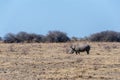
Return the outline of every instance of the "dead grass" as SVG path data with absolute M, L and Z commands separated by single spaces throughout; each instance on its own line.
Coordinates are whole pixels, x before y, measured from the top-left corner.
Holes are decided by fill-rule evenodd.
M 108 43 L 104 42 L 100 43 L 99 42 L 95 43 L 91 42 L 89 43 L 92 47 L 90 53 L 90 55 L 88 55 L 84 52 L 79 55 L 73 54 L 66 54 L 66 50 L 71 43 L 38 43 L 32 43 L 26 44 L 28 43 L 22 44 L 8 44 L 0 43 L 0 80 L 120 80 L 119 73 L 120 75 L 120 43 Z

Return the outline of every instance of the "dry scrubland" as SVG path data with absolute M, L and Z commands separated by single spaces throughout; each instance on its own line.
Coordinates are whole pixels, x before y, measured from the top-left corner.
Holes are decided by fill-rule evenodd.
M 70 44 L 71 43 L 34 43 L 14 44 L 10 44 L 0 43 L 0 80 L 120 80 L 120 43 L 108 43 L 102 42 L 104 43 L 97 43 L 99 42 L 93 43 L 91 42 L 89 43 L 92 47 L 90 53 L 90 55 L 87 55 L 86 52 L 83 52 L 79 55 L 73 54 L 68 54 L 67 55 L 66 50 Z M 84 43 L 86 42 L 82 42 L 80 43 Z

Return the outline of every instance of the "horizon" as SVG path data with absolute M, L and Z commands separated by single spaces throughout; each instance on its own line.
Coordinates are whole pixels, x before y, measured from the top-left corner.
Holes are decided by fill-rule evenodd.
M 120 33 L 120 32 L 112 30 L 104 30 L 106 31 L 102 31 L 94 33 L 93 33 L 87 36 L 79 37 L 72 35 L 74 36 L 69 36 L 66 32 L 60 31 L 61 32 L 65 33 L 67 37 L 68 36 L 70 38 L 76 37 L 74 38 L 82 39 L 87 37 L 91 37 L 91 35 L 92 35 L 104 32 L 111 31 L 109 32 L 113 31 L 112 32 Z M 3 36 L 0 36 L 1 39 L 2 37 L 2 39 L 8 34 L 16 35 L 22 32 L 24 32 L 28 34 L 34 34 L 39 35 L 48 36 L 46 35 L 50 33 L 49 32 L 48 30 L 47 34 L 41 34 L 35 33 L 31 33 L 23 31 L 21 31 L 17 33 L 13 33 L 11 32 L 7 33 Z M 51 32 L 56 31 L 60 32 L 58 31 L 60 30 L 54 30 Z
M 118 0 L 112 1 L 114 0 L 92 0 L 88 1 L 84 0 L 85 1 L 75 0 L 62 0 L 58 1 L 54 0 L 35 0 L 37 1 L 29 0 L 24 0 L 19 1 L 15 0 L 8 0 L 4 1 L 0 1 L 0 25 L 0 36 L 2 37 L 6 35 L 8 33 L 15 33 L 15 34 L 22 31 L 30 33 L 33 33 L 45 35 L 49 32 L 47 31 L 54 31 L 56 30 L 67 33 L 67 34 L 69 37 L 73 37 L 73 36 L 81 38 L 81 37 L 90 36 L 91 34 L 103 31 L 109 30 L 113 31 L 120 32 L 120 1 Z

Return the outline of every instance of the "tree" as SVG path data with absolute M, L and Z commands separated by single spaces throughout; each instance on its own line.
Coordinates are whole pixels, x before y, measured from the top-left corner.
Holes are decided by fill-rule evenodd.
M 25 32 L 18 32 L 20 33 L 16 34 L 16 38 L 20 41 L 18 42 L 24 42 L 29 40 L 29 36 L 28 38 L 29 34 Z
M 70 40 L 70 39 L 66 34 L 66 33 L 59 31 L 49 31 L 48 35 L 46 37 L 48 42 L 66 42 Z
M 11 33 L 9 33 L 5 35 L 4 40 L 5 43 L 12 43 L 17 42 L 17 38 L 16 38 L 15 34 Z
M 99 41 L 112 42 L 120 42 L 120 32 L 110 31 L 101 31 L 103 32 L 96 33 L 91 35 L 89 38 L 90 41 Z

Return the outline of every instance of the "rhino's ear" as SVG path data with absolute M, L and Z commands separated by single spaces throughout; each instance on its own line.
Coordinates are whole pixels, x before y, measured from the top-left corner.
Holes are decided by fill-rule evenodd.
M 76 46 L 72 45 L 69 47 L 74 51 L 75 51 L 75 47 Z
M 70 48 L 73 49 L 73 45 L 70 45 Z

